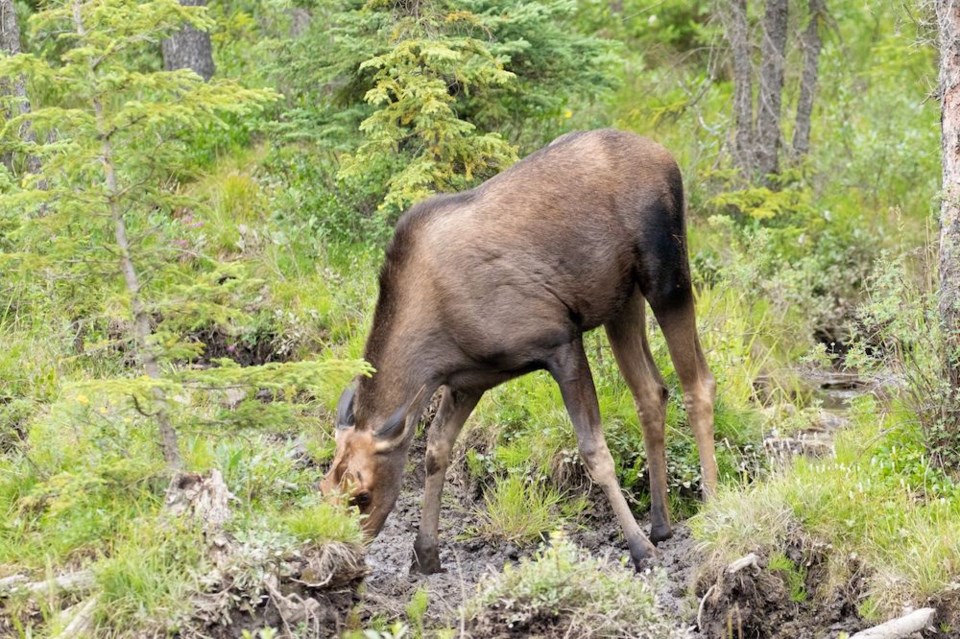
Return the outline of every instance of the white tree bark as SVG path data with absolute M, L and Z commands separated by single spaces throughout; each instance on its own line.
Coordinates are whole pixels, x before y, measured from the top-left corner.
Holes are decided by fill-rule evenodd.
M 941 106 L 942 193 L 940 217 L 939 260 L 940 290 L 939 309 L 944 332 L 948 378 L 954 393 L 960 388 L 960 282 L 960 0 L 936 0 L 936 14 L 938 23 L 940 56 L 939 83 Z
M 20 31 L 16 16 L 13 0 L 0 0 L 0 52 L 9 55 L 17 55 L 21 52 L 20 41 Z M 9 118 L 28 114 L 30 110 L 30 105 L 26 90 L 25 78 L 21 75 L 13 78 L 0 78 L 0 96 L 11 96 L 15 102 L 13 110 L 3 113 L 4 117 Z M 35 142 L 35 135 L 28 119 L 20 126 L 20 135 L 23 140 L 30 143 Z M 28 154 L 25 159 L 27 171 L 34 174 L 38 173 L 40 169 L 39 159 L 33 154 Z M 13 156 L 3 156 L 2 161 L 12 173 L 14 169 Z

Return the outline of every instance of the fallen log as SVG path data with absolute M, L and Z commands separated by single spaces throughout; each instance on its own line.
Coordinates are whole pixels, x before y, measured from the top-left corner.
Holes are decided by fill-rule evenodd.
M 902 617 L 887 622 L 855 634 L 849 639 L 901 639 L 926 628 L 931 622 L 936 611 L 932 608 L 922 608 Z
M 93 621 L 99 596 L 95 595 L 85 601 L 69 608 L 61 614 L 61 618 L 65 620 L 69 619 L 62 631 L 53 637 L 53 639 L 77 639 L 88 635 L 93 628 Z
M 0 579 L 0 595 L 27 581 L 27 577 L 23 575 L 18 574 Z
M 77 572 L 65 574 L 49 579 L 28 583 L 20 576 L 11 577 L 4 580 L 7 584 L 0 584 L 0 596 L 15 594 L 24 592 L 32 594 L 46 594 L 53 591 L 65 591 L 69 592 L 86 590 L 91 588 L 95 582 L 94 574 L 88 570 L 82 570 Z

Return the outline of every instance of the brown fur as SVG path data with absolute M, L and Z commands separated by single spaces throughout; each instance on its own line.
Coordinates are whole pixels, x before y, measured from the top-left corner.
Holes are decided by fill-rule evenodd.
M 325 484 L 336 488 L 357 464 L 366 466 L 372 483 L 353 489 L 370 495 L 367 531 L 376 535 L 395 501 L 413 424 L 435 389 L 445 387 L 445 397 L 429 434 L 428 453 L 431 464 L 424 501 L 424 522 L 416 544 L 418 565 L 424 571 L 437 570 L 435 517 L 451 445 L 483 391 L 528 371 L 547 368 L 558 382 L 575 427 L 588 471 L 603 487 L 622 524 L 636 562 L 652 553 L 652 546 L 639 531 L 619 491 L 600 425 L 595 393 L 580 339 L 583 333 L 604 324 L 643 421 L 651 471 L 655 539 L 669 536 L 662 430 L 665 389 L 649 354 L 643 324 L 643 300 L 648 300 L 662 326 L 682 383 L 701 453 L 706 490 L 712 490 L 716 475 L 712 441 L 713 384 L 696 336 L 683 215 L 683 194 L 680 172 L 669 152 L 650 140 L 612 129 L 566 135 L 467 193 L 434 197 L 412 208 L 399 222 L 380 276 L 380 294 L 365 355 L 378 372 L 360 380 L 351 407 L 356 426 L 339 431 L 337 459 Z M 361 452 L 351 442 L 358 437 L 376 443 Z

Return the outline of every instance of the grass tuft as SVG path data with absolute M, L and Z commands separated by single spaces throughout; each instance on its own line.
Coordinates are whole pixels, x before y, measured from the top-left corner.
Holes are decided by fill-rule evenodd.
M 505 629 L 513 635 L 551 635 L 562 629 L 570 637 L 630 637 L 638 639 L 677 639 L 688 636 L 687 632 L 664 618 L 657 606 L 656 595 L 659 577 L 639 576 L 622 566 L 618 567 L 593 558 L 557 532 L 552 536 L 550 545 L 540 550 L 533 559 L 525 559 L 516 567 L 508 565 L 501 574 L 489 578 L 482 584 L 480 594 L 465 606 L 465 618 L 469 619 L 468 636 L 477 637 L 504 634 Z
M 557 508 L 563 499 L 562 495 L 548 484 L 527 482 L 523 476 L 511 475 L 496 483 L 484 496 L 485 508 L 478 511 L 479 522 L 476 533 L 481 537 L 491 541 L 497 540 L 521 544 L 529 544 L 542 539 L 544 534 L 558 527 Z
M 116 544 L 112 556 L 97 563 L 94 568 L 97 583 L 101 590 L 97 616 L 100 627 L 122 628 L 131 635 L 141 632 L 147 635 L 176 627 L 177 622 L 191 611 L 190 596 L 196 592 L 198 575 L 202 574 L 205 558 L 202 532 L 192 527 L 180 525 L 173 521 L 143 520 L 140 526 L 133 527 L 131 535 Z
M 281 520 L 282 524 L 287 531 L 300 541 L 321 544 L 336 542 L 351 544 L 360 544 L 363 540 L 363 535 L 358 517 L 352 512 L 341 506 L 326 502 L 321 502 L 286 515 Z

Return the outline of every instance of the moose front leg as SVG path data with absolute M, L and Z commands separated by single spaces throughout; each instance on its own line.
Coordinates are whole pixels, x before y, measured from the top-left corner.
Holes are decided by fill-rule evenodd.
M 440 571 L 438 527 L 442 492 L 452 447 L 462 427 L 479 400 L 480 394 L 455 391 L 445 386 L 439 409 L 429 428 L 425 465 L 426 477 L 419 533 L 415 541 L 413 563 L 411 570 L 417 570 L 424 574 L 432 574 Z
M 631 558 L 637 571 L 641 569 L 643 561 L 655 555 L 655 547 L 643 533 L 633 516 L 617 482 L 614 463 L 601 428 L 600 412 L 594 384 L 581 337 L 557 349 L 548 365 L 548 369 L 558 384 L 566 407 L 574 426 L 581 455 L 588 472 L 593 480 L 601 486 L 618 519 L 629 547 Z

